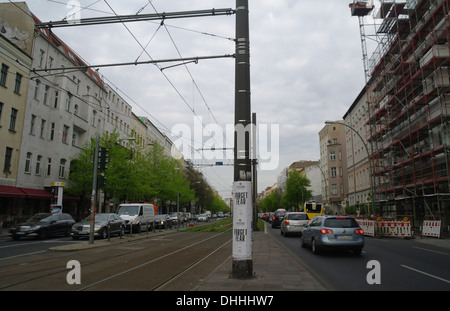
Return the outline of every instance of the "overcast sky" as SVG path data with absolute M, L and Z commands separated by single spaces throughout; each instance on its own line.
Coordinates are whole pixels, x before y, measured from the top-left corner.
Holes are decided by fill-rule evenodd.
M 256 113 L 258 124 L 264 124 L 273 129 L 280 128 L 276 138 L 279 142 L 279 150 L 270 150 L 270 156 L 279 156 L 275 167 L 259 172 L 258 191 L 274 184 L 280 171 L 296 160 L 319 160 L 319 131 L 323 128 L 325 120 L 337 120 L 342 118 L 364 85 L 364 75 L 358 21 L 357 17 L 351 17 L 348 1 L 324 0 L 249 0 L 250 18 L 252 111 Z M 164 70 L 164 76 L 160 68 L 173 64 L 147 65 L 103 68 L 99 71 L 105 78 L 105 82 L 115 85 L 132 106 L 134 114 L 147 117 L 174 141 L 180 143 L 180 138 L 171 134 L 183 125 L 193 129 L 200 119 L 208 129 L 218 129 L 208 125 L 217 124 L 224 130 L 234 122 L 234 58 L 208 60 Z M 235 38 L 235 15 L 229 16 L 167 20 L 162 28 L 159 22 L 143 22 L 127 24 L 127 28 L 121 24 L 53 29 L 55 33 L 90 65 L 140 61 L 187 57 L 234 54 L 235 44 L 229 38 Z M 236 2 L 231 0 L 89 0 L 78 0 L 82 7 L 88 7 L 79 12 L 81 18 L 102 16 L 119 15 L 160 13 L 209 9 L 235 8 Z M 30 10 L 43 22 L 60 20 L 79 10 L 67 6 L 69 0 L 26 0 Z M 201 168 L 211 185 L 225 197 L 230 196 L 233 179 L 233 170 L 231 166 Z M 212 137 L 214 132 L 206 130 L 202 138 L 192 133 L 193 138 L 182 141 L 187 143 L 216 142 L 216 147 L 232 147 L 232 138 Z M 232 163 L 232 154 L 229 152 L 216 161 Z M 196 164 L 212 162 L 195 160 Z M 144 53 L 141 46 L 147 47 Z

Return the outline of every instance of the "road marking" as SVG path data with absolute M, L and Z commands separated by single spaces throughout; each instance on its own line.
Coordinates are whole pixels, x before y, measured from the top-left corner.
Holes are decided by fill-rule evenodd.
M 414 248 L 422 250 L 426 250 L 427 251 L 436 253 L 441 254 L 448 256 L 449 254 L 442 252 L 437 251 L 425 248 L 417 247 L 412 247 Z
M 450 284 L 450 280 L 447 280 L 436 276 L 425 272 L 405 265 L 402 265 L 400 266 L 411 270 L 422 274 L 436 279 Z

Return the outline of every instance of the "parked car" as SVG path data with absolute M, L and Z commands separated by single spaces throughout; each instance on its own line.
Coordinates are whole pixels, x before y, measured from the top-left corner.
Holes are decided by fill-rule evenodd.
M 173 212 L 169 214 L 169 220 L 171 225 L 173 226 L 177 226 L 179 224 L 181 226 L 183 222 L 183 218 L 181 214 L 182 213 Z
M 108 227 L 109 229 L 109 235 L 123 235 L 124 233 L 126 222 L 120 216 L 114 213 L 101 213 L 95 214 L 94 233 L 94 237 L 98 237 L 104 239 L 108 237 Z M 78 239 L 81 237 L 90 237 L 90 227 L 91 223 L 92 215 L 91 215 L 81 221 L 77 223 L 72 226 L 71 235 L 73 239 Z
M 170 227 L 170 218 L 168 214 L 157 214 L 159 215 L 155 215 L 155 228 L 158 229 L 165 229 Z
M 349 216 L 315 216 L 302 233 L 301 240 L 302 247 L 310 246 L 314 254 L 326 249 L 331 250 L 337 250 L 341 249 L 348 250 L 353 250 L 355 254 L 360 254 L 364 246 L 364 233 L 354 218 Z
M 277 209 L 273 215 L 272 218 L 271 225 L 272 223 L 272 228 L 279 227 L 287 211 L 284 209 Z
M 37 237 L 41 239 L 45 239 L 49 236 L 60 235 L 70 236 L 71 228 L 75 222 L 71 215 L 64 213 L 57 213 L 53 214 L 49 213 L 40 213 L 36 214 L 25 222 L 13 226 L 9 229 L 9 233 L 13 239 L 17 240 L 22 237 L 31 236 Z
M 125 230 L 130 230 L 130 224 L 132 227 L 132 231 L 140 233 L 143 228 L 148 230 L 148 227 L 153 225 L 155 213 L 154 210 L 155 209 L 153 204 L 143 203 L 132 203 L 128 204 L 121 204 L 118 209 L 117 213 L 121 218 L 125 220 L 127 225 Z
M 199 216 L 198 214 L 197 220 L 200 222 L 205 222 L 209 220 L 208 216 L 205 214 L 200 214 Z
M 280 227 L 280 231 L 282 235 L 287 236 L 291 234 L 296 234 L 301 236 L 302 232 L 309 222 L 309 218 L 306 212 L 287 212 L 284 217 L 284 218 L 281 223 Z

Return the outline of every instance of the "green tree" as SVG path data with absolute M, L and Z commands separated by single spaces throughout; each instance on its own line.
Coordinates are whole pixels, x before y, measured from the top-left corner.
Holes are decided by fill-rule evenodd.
M 304 202 L 308 200 L 312 197 L 312 191 L 307 189 L 311 184 L 310 180 L 300 172 L 290 171 L 288 178 L 286 182 L 286 191 L 283 197 L 283 201 L 285 205 L 296 210 L 301 210 Z

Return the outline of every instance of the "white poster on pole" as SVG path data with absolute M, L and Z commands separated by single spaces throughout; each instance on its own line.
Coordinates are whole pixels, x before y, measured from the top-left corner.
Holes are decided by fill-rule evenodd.
M 238 181 L 233 183 L 234 196 L 233 219 L 233 237 L 232 254 L 233 260 L 252 260 L 252 196 L 251 181 Z

